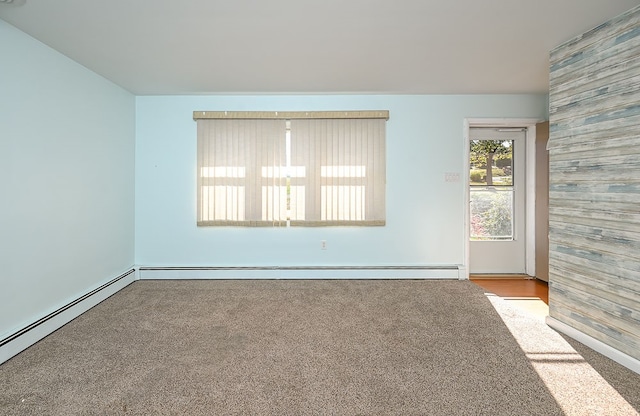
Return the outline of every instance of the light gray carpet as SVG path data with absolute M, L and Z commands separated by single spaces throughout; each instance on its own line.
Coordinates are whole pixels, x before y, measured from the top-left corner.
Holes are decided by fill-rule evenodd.
M 277 281 L 137 281 L 29 349 L 0 366 L 0 415 L 146 414 L 375 415 L 557 415 L 564 414 L 479 286 L 467 281 L 347 281 L 341 280 L 307 281 L 285 280 Z

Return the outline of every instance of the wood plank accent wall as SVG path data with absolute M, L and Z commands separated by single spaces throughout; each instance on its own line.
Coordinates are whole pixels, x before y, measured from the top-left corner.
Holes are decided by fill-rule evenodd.
M 636 359 L 640 359 L 640 6 L 554 49 L 550 56 L 550 193 L 549 197 L 550 283 L 550 316 Z

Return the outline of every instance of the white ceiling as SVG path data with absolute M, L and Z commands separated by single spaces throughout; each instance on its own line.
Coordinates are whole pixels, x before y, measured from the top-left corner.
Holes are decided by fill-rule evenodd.
M 548 52 L 556 46 L 640 4 L 639 0 L 268 0 L 16 0 L 14 5 L 0 4 L 0 18 L 135 94 L 280 93 L 405 93 L 418 94 L 527 93 L 548 91 Z

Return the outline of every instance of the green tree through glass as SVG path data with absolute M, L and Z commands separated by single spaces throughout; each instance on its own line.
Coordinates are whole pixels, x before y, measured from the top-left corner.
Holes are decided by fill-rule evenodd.
M 500 183 L 500 185 L 511 185 L 512 157 L 512 152 L 513 146 L 511 141 L 493 140 L 472 140 L 470 143 L 470 158 L 471 176 L 472 182 L 482 182 L 482 185 L 494 186 L 494 172 L 502 176 L 508 176 L 507 183 Z M 479 178 L 481 181 L 473 181 L 478 176 L 473 173 L 480 169 L 485 170 L 484 178 Z
M 476 240 L 505 240 L 513 237 L 513 149 L 513 141 L 507 140 L 471 140 L 470 148 L 471 222 L 471 239 Z

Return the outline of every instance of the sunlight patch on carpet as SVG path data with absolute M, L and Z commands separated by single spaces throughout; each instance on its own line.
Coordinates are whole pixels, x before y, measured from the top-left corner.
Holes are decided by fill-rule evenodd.
M 567 341 L 537 316 L 509 304 L 509 302 L 493 294 L 486 294 L 488 298 L 528 358 L 532 366 L 567 416 L 602 415 L 638 415 L 635 409 L 594 369 L 583 358 Z

